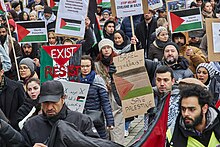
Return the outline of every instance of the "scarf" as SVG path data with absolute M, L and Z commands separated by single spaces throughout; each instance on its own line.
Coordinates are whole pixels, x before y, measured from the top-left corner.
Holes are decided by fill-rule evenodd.
M 88 75 L 87 74 L 85 78 L 83 78 L 80 74 L 80 82 L 83 83 L 92 84 L 95 78 L 96 73 L 95 72 L 93 69 Z
M 101 61 L 105 66 L 109 66 L 111 63 L 111 56 L 107 57 L 108 58 L 103 57 Z
M 205 18 L 213 18 L 214 17 L 213 12 L 214 11 L 210 12 L 210 13 L 203 10 L 202 9 L 202 14 L 204 17 Z
M 163 49 L 165 45 L 169 40 L 169 39 L 165 42 L 162 41 L 158 39 L 157 38 L 153 44 L 158 48 L 161 49 Z

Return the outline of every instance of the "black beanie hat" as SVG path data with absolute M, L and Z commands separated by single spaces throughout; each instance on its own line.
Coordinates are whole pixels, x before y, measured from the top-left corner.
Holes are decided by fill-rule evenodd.
M 13 6 L 11 7 L 15 9 L 19 4 L 20 6 L 19 2 L 15 2 L 17 1 L 13 2 L 11 5 Z
M 163 49 L 163 50 L 167 47 L 165 46 L 171 45 L 175 47 L 179 55 L 179 48 L 177 44 L 173 42 L 169 42 L 167 43 L 166 43 Z
M 44 13 L 47 13 L 52 14 L 52 8 L 50 7 L 45 7 L 44 9 Z

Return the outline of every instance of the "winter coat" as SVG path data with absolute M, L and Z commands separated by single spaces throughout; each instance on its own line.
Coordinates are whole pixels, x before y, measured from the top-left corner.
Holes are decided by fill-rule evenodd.
M 186 45 L 182 46 L 180 50 L 179 51 L 179 55 L 184 57 L 188 60 L 189 64 L 189 68 L 195 75 L 196 71 L 196 67 L 201 63 L 205 63 L 207 60 L 205 56 L 199 48 L 192 46 L 184 46 Z M 189 47 L 190 48 L 192 49 L 194 54 L 192 56 L 188 56 L 186 55 L 186 51 Z
M 60 120 L 58 120 L 54 126 L 53 126 L 47 146 L 50 147 L 72 147 L 112 147 L 119 147 L 122 145 L 119 145 L 106 139 L 97 138 L 93 138 L 88 136 L 84 136 L 76 127 L 75 125 L 66 121 Z
M 167 42 L 163 42 L 158 39 L 157 39 L 150 45 L 149 50 L 148 59 L 157 61 L 161 61 L 163 57 L 164 53 L 164 49 L 163 49 L 165 44 L 169 41 L 169 39 Z
M 141 21 L 139 24 L 138 23 L 136 27 L 135 34 L 138 39 L 141 43 L 142 46 L 145 51 L 145 53 L 147 56 L 148 58 L 149 49 L 150 45 L 153 41 L 154 40 L 150 40 L 151 35 L 154 31 L 155 33 L 155 31 L 157 27 L 157 21 L 155 17 L 153 17 L 151 21 L 148 25 L 148 28 L 146 28 L 146 24 L 145 20 Z M 147 39 L 147 43 L 146 45 L 146 41 Z
M 96 124 L 94 124 L 101 138 L 107 138 L 107 134 L 106 130 L 106 126 L 111 126 L 114 126 L 114 120 L 112 112 L 112 109 L 109 100 L 107 89 L 104 80 L 99 76 L 101 75 L 96 75 L 94 80 L 92 84 L 90 84 L 89 90 L 87 96 L 86 102 L 85 105 L 85 109 L 92 110 L 104 111 L 104 115 L 106 119 L 106 125 L 102 126 L 96 126 Z
M 21 83 L 8 79 L 10 78 L 4 77 L 5 83 L 5 84 L 3 88 L 1 93 L 0 91 L 0 99 L 1 99 L 0 103 L 0 107 L 4 113 L 7 118 L 8 118 L 10 123 L 12 126 L 13 127 L 18 130 L 17 121 L 18 115 L 17 111 L 23 103 L 24 102 L 25 94 L 22 84 L 19 84 Z
M 32 146 L 36 143 L 42 143 L 46 144 L 47 140 L 48 141 L 53 125 L 59 120 L 64 120 L 71 123 L 76 126 L 76 128 L 80 131 L 86 136 L 95 137 L 99 137 L 96 130 L 93 125 L 92 120 L 87 116 L 83 114 L 73 111 L 69 110 L 65 104 L 64 103 L 63 107 L 59 113 L 55 116 L 51 118 L 47 118 L 45 114 L 43 114 L 37 115 L 29 119 L 25 124 L 22 130 L 21 129 L 21 134 L 23 135 L 27 146 Z M 40 127 L 40 131 L 39 129 Z
M 168 145 L 167 143 L 167 146 L 171 145 L 175 147 L 186 147 L 187 145 L 188 137 L 192 137 L 205 146 L 208 146 L 208 144 L 210 140 L 211 134 L 214 132 L 216 138 L 220 143 L 220 114 L 218 110 L 212 107 L 209 107 L 207 114 L 207 122 L 206 127 L 200 135 L 197 134 L 199 133 L 194 130 L 196 129 L 187 129 L 184 124 L 181 114 L 178 115 L 176 123 L 174 130 L 172 129 L 168 130 L 171 131 L 172 137 L 171 142 L 170 140 Z
M 130 19 L 130 15 L 129 17 L 125 17 L 122 22 L 120 30 L 121 29 L 130 39 L 132 36 L 132 32 L 131 25 L 130 21 L 131 23 Z M 142 15 L 133 15 L 135 16 L 131 16 L 133 17 L 134 29 L 136 29 L 136 25 L 140 23 L 141 21 Z
M 188 62 L 184 57 L 180 56 L 179 57 L 176 64 L 175 64 L 171 66 L 169 66 L 173 69 L 175 81 L 178 81 L 179 79 L 190 78 L 188 77 L 193 77 L 193 73 L 192 72 L 188 67 L 189 67 Z M 145 66 L 147 70 L 152 86 L 155 86 L 155 72 L 158 67 L 162 65 L 167 65 L 164 60 L 158 62 L 152 61 L 148 59 L 145 59 Z
M 209 82 L 208 88 L 211 93 L 213 96 L 213 101 L 212 101 L 214 105 L 215 105 L 218 100 L 220 100 L 220 75 L 213 75 L 215 76 L 210 79 L 210 84 Z
M 0 119 L 0 126 L 1 124 L 0 131 L 0 146 L 3 147 L 24 147 L 24 139 L 22 135 L 17 131 L 13 128 L 12 129 L 11 125 L 4 121 L 5 120 Z

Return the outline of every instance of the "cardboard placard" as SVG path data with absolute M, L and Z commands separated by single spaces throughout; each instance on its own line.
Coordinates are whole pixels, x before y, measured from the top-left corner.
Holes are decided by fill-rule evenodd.
M 123 17 L 135 15 L 148 13 L 148 1 L 146 0 L 116 0 L 118 1 L 114 0 L 111 0 L 111 9 L 113 17 L 117 16 L 118 17 Z
M 219 48 L 220 48 L 219 44 L 220 28 L 220 27 L 217 26 L 220 26 L 220 19 L 216 18 L 206 18 L 206 31 L 207 37 L 208 53 L 208 60 L 211 61 L 220 61 L 220 53 Z M 213 33 L 213 29 L 216 27 L 217 27 L 214 32 Z
M 147 112 L 148 109 L 154 106 L 154 99 L 153 92 L 149 79 L 145 66 L 144 57 L 144 49 L 124 54 L 121 55 L 113 58 L 113 60 L 117 70 L 116 74 L 114 76 L 115 85 L 119 95 L 122 101 L 122 106 L 123 114 L 125 118 L 138 115 L 141 115 Z

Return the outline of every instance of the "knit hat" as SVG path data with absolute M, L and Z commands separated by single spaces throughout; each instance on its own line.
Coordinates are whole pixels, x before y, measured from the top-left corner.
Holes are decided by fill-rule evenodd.
M 197 66 L 196 71 L 197 74 L 199 68 L 202 67 L 204 67 L 208 72 L 211 79 L 215 74 L 216 70 L 213 68 L 211 64 L 207 63 L 201 63 Z
M 109 39 L 103 38 L 105 39 L 103 39 L 98 43 L 99 51 L 103 48 L 103 47 L 108 45 L 109 46 L 113 49 L 114 49 L 114 45 L 113 41 L 112 41 Z
M 19 4 L 20 6 L 19 2 L 15 1 L 14 2 L 13 1 L 11 5 L 12 7 L 13 8 L 15 9 Z
M 19 66 L 23 64 L 26 65 L 27 65 L 31 72 L 32 74 L 34 71 L 35 67 L 34 63 L 35 64 L 33 60 L 30 58 L 24 58 L 20 61 Z
M 33 46 L 32 45 L 31 43 L 23 43 L 22 46 L 23 47 L 27 45 L 29 46 Z
M 163 50 L 169 45 L 171 45 L 175 47 L 179 55 L 179 48 L 177 44 L 173 42 L 169 42 L 167 43 L 166 43 L 163 49 Z
M 45 7 L 44 9 L 44 13 L 47 13 L 52 14 L 52 8 L 50 7 Z
M 110 15 L 111 13 L 108 9 L 104 9 L 106 10 L 103 10 L 102 14 L 107 13 Z
M 156 31 L 156 36 L 158 36 L 162 31 L 166 31 L 167 33 L 167 29 L 165 27 L 161 26 L 157 28 Z

